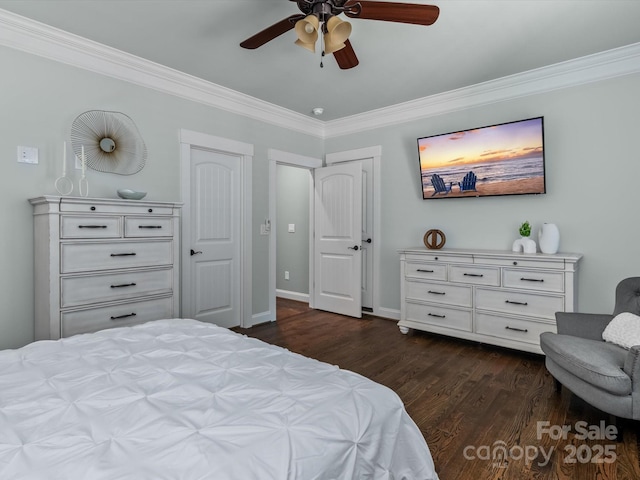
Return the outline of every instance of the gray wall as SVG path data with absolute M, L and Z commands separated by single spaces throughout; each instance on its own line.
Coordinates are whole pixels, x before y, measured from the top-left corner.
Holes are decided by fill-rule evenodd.
M 70 127 L 75 117 L 87 110 L 110 110 L 123 112 L 134 120 L 147 146 L 149 159 L 144 169 L 131 177 L 87 171 L 91 197 L 115 197 L 117 188 L 132 188 L 147 191 L 149 200 L 181 201 L 180 174 L 179 130 L 183 128 L 253 144 L 255 153 L 253 167 L 253 314 L 268 311 L 268 236 L 260 236 L 259 224 L 268 216 L 268 149 L 273 148 L 318 158 L 324 153 L 322 140 L 144 88 L 0 46 L 0 64 L 4 66 L 0 79 L 0 201 L 3 206 L 0 218 L 2 229 L 0 248 L 1 267 L 0 276 L 0 349 L 18 347 L 33 341 L 33 241 L 32 208 L 26 199 L 46 194 L 57 194 L 53 183 L 61 170 L 62 143 L 69 140 Z M 40 163 L 36 165 L 19 164 L 16 160 L 18 145 L 39 148 Z
M 633 75 L 442 115 L 393 127 L 374 130 L 327 140 L 324 147 L 328 153 L 375 145 L 382 145 L 381 186 L 381 307 L 399 309 L 399 257 L 396 251 L 403 247 L 422 245 L 423 232 L 431 228 L 441 228 L 447 235 L 446 247 L 501 249 L 509 249 L 518 235 L 518 225 L 528 219 L 534 228 L 532 235 L 537 240 L 537 229 L 544 222 L 557 223 L 561 236 L 560 251 L 584 254 L 579 273 L 579 306 L 582 311 L 612 312 L 615 285 L 625 276 L 640 276 L 640 259 L 637 248 L 640 224 L 636 219 L 640 196 L 637 180 L 640 176 L 640 155 L 637 141 L 640 122 L 640 75 Z M 420 186 L 416 141 L 418 137 L 532 117 L 544 115 L 545 129 L 547 195 L 422 200 Z
M 276 252 L 276 289 L 304 294 L 309 294 L 309 220 L 310 170 L 286 165 L 277 165 L 276 220 L 276 229 L 277 235 Z M 295 224 L 295 233 L 288 232 L 288 224 Z M 289 280 L 284 279 L 284 271 L 289 271 Z
M 636 138 L 640 121 L 640 74 L 464 110 L 391 127 L 322 140 L 236 115 L 0 46 L 0 62 L 4 67 L 0 80 L 0 133 L 2 224 L 0 290 L 0 348 L 18 347 L 33 340 L 33 264 L 32 213 L 27 198 L 55 193 L 54 182 L 60 171 L 60 151 L 74 117 L 89 109 L 122 111 L 134 119 L 150 151 L 147 166 L 136 175 L 124 177 L 88 171 L 91 196 L 115 197 L 116 188 L 127 187 L 149 191 L 149 200 L 180 200 L 178 130 L 184 128 L 253 144 L 255 148 L 253 175 L 253 314 L 268 311 L 268 237 L 259 235 L 261 221 L 268 217 L 268 148 L 319 158 L 325 153 L 382 145 L 380 306 L 387 309 L 399 309 L 399 248 L 420 245 L 425 230 L 436 227 L 446 231 L 448 247 L 509 249 L 522 220 L 529 220 L 535 228 L 545 221 L 558 224 L 561 234 L 561 250 L 585 254 L 579 275 L 581 310 L 599 312 L 612 311 L 614 286 L 622 277 L 640 274 L 636 245 L 640 230 L 635 211 L 639 198 L 640 161 Z M 421 200 L 416 149 L 416 137 L 537 116 L 545 116 L 547 195 L 533 196 L 427 201 Z M 17 164 L 16 146 L 20 145 L 40 148 L 40 165 Z

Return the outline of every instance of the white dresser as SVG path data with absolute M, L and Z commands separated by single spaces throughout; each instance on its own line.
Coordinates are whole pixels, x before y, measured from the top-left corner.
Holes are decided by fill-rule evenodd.
M 542 354 L 539 343 L 539 334 L 545 331 L 556 331 L 555 311 L 575 311 L 577 304 L 577 270 L 581 254 L 526 254 L 507 251 L 450 249 L 444 250 L 428 250 L 423 247 L 401 249 L 401 318 L 398 325 L 403 334 L 411 328 Z
M 179 317 L 179 225 L 180 203 L 50 196 L 29 199 L 34 208 L 35 284 L 35 340 L 60 338 L 107 328 L 132 325 L 152 320 Z

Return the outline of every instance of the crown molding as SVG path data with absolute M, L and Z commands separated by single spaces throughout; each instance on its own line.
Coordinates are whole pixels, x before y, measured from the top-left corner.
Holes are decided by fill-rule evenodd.
M 86 70 L 210 106 L 274 125 L 321 138 L 324 138 L 324 122 L 309 117 L 167 67 L 13 13 L 0 8 L 0 44 L 12 48 Z
M 630 45 L 590 55 L 486 82 L 398 104 L 327 122 L 325 126 L 325 138 L 336 137 L 404 123 L 457 111 L 585 84 L 601 81 L 625 75 L 640 73 L 640 42 Z
M 608 79 L 640 72 L 640 43 L 633 44 L 478 84 L 326 122 L 315 119 L 144 59 L 7 11 L 0 8 L 0 44 L 15 49 L 182 98 L 298 132 L 324 139 L 386 127 L 466 109 Z

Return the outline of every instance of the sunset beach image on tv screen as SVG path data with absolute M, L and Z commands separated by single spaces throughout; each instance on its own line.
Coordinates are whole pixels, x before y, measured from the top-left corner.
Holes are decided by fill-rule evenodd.
M 545 192 L 544 130 L 542 117 L 529 119 L 420 138 L 418 142 L 422 190 L 424 199 L 529 194 L 540 194 Z

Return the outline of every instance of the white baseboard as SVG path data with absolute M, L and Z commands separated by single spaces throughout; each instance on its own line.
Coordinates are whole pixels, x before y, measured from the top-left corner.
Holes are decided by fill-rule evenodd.
M 380 307 L 375 313 L 376 316 L 378 316 L 389 319 L 399 321 L 400 319 L 400 310 L 392 309 L 391 309 Z
M 276 320 L 274 312 L 267 311 L 255 314 L 252 315 L 252 326 L 255 325 L 262 323 L 272 322 Z
M 276 289 L 276 296 L 287 299 L 299 301 L 309 303 L 309 294 L 278 289 Z

